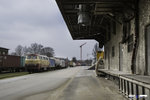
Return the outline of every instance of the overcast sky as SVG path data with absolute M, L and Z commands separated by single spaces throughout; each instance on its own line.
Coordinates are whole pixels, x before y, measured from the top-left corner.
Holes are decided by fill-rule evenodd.
M 80 57 L 80 50 L 79 46 L 83 43 L 87 42 L 87 43 L 83 48 L 83 59 L 87 59 L 87 54 L 91 54 L 93 48 L 96 41 L 92 40 L 81 40 L 83 41 L 76 40 L 72 40 L 72 38 L 63 19 L 55 1 L 56 0 L 0 0 L 0 47 L 10 48 L 10 52 L 13 52 L 17 45 L 28 46 L 32 43 L 36 43 L 41 44 L 46 47 L 47 46 L 54 48 L 56 57 L 67 57 L 71 58 L 75 56 L 78 60 Z M 89 55 L 88 58 L 89 58 L 93 56 Z

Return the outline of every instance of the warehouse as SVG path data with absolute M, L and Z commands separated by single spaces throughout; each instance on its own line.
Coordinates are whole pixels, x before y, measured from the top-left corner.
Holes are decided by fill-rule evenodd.
M 106 69 L 115 70 L 121 71 L 129 73 L 145 75 L 150 75 L 150 68 L 148 68 L 149 62 L 148 64 L 149 57 L 145 55 L 150 55 L 150 54 L 146 54 L 149 48 L 148 40 L 149 36 L 149 34 L 147 34 L 149 30 L 149 23 L 150 17 L 149 19 L 150 2 L 146 0 L 144 2 L 141 0 L 140 1 L 136 0 L 91 0 L 86 0 L 88 1 L 80 0 L 74 0 L 70 1 L 66 0 L 56 0 L 60 8 L 62 14 L 65 20 L 69 30 L 74 40 L 87 39 L 94 39 L 98 41 L 100 46 L 105 48 L 105 67 Z
M 104 54 L 104 69 L 99 70 L 100 72 L 105 74 L 113 80 L 118 81 L 115 83 L 119 84 L 119 88 L 125 95 L 134 94 L 138 95 L 139 94 L 150 94 L 150 80 L 148 75 L 150 75 L 150 0 L 70 0 L 56 0 L 65 21 L 67 25 L 71 35 L 74 40 L 94 39 L 98 41 L 101 48 L 104 46 L 105 53 Z M 149 84 L 148 86 L 144 84 L 143 83 Z

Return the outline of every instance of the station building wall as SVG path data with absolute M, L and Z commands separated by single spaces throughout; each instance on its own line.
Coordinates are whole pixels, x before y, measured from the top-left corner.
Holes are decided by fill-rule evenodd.
M 128 53 L 128 48 L 129 44 L 128 41 L 122 44 L 123 29 L 123 25 L 116 23 L 116 34 L 113 34 L 111 31 L 111 37 L 109 41 L 106 37 L 106 42 L 104 46 L 105 53 L 104 64 L 105 69 L 116 70 L 118 70 L 119 71 L 120 62 L 119 59 L 120 55 L 119 50 L 120 52 L 119 45 L 122 45 L 122 49 L 123 53 L 122 62 L 121 67 L 122 65 L 122 69 L 121 71 L 131 73 L 131 66 L 133 49 L 129 52 Z M 137 55 L 136 60 L 136 74 L 145 75 L 146 73 L 146 54 L 145 50 L 146 48 L 146 44 L 145 35 L 146 35 L 145 31 L 145 27 L 150 24 L 150 0 L 140 0 L 139 5 L 139 43 Z M 134 19 L 130 21 L 130 35 L 133 35 L 133 43 L 134 45 L 135 37 L 135 19 Z M 115 54 L 113 58 L 112 55 L 112 48 L 114 45 L 114 50 Z M 109 33 L 105 34 L 108 35 L 108 34 Z
M 142 75 L 146 74 L 146 60 L 145 55 L 146 57 L 146 53 L 145 51 L 146 47 L 145 42 L 146 44 L 145 35 L 146 37 L 145 28 L 149 23 L 150 25 L 150 0 L 140 0 L 139 5 L 139 38 L 140 36 L 139 42 L 139 46 L 138 51 L 136 64 L 137 66 L 136 73 L 138 74 L 142 74 Z
M 123 31 L 123 25 L 118 23 L 116 23 L 116 34 L 114 34 L 111 32 L 110 31 L 111 36 L 110 34 L 111 37 L 110 40 L 106 39 L 107 41 L 105 45 L 104 44 L 105 56 L 104 60 L 105 64 L 104 62 L 105 69 L 115 70 L 119 71 L 119 70 L 124 72 L 131 73 L 131 66 L 132 52 L 133 50 L 129 52 L 128 51 L 128 41 L 127 41 L 124 43 L 122 43 Z M 134 18 L 131 22 L 130 20 L 131 27 L 130 28 L 130 35 L 133 35 L 133 37 L 135 36 L 134 25 Z M 119 59 L 120 59 L 120 46 L 122 46 L 122 50 L 121 48 L 123 54 L 122 57 L 122 64 Z M 120 67 L 120 62 L 122 67 L 123 68 L 118 68 Z M 114 55 L 112 54 L 113 52 L 113 48 L 114 50 Z

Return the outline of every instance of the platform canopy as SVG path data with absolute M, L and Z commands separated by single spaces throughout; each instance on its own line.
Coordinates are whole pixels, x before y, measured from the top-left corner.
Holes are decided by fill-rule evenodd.
M 85 39 L 94 39 L 98 41 L 102 45 L 104 45 L 106 40 L 106 33 L 109 33 L 110 30 L 111 32 L 110 23 L 111 25 L 110 21 L 121 24 L 123 23 L 118 19 L 116 19 L 117 14 L 118 15 L 123 16 L 129 15 L 130 16 L 134 16 L 130 11 L 134 12 L 135 11 L 134 6 L 135 0 L 56 0 L 56 1 L 64 19 L 67 25 L 71 35 L 74 40 Z M 127 16 L 129 19 L 130 17 Z

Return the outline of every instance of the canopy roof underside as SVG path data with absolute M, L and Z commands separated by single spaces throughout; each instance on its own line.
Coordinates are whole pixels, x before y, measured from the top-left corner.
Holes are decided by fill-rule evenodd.
M 71 35 L 74 40 L 85 39 L 94 39 L 98 41 L 103 45 L 105 44 L 106 38 L 106 33 L 107 33 L 112 30 L 109 27 L 111 21 L 117 23 L 122 24 L 122 22 L 116 18 L 118 17 L 116 16 L 122 16 L 126 17 L 127 14 L 129 19 L 131 16 L 135 16 L 130 12 L 135 12 L 135 0 L 56 0 L 57 3 L 64 19 L 66 23 Z M 79 11 L 78 6 L 82 4 L 87 5 L 90 19 L 90 25 L 84 26 L 78 24 L 78 15 Z

